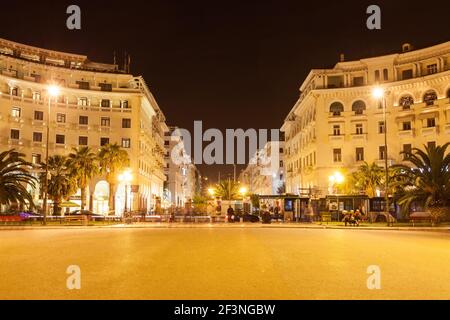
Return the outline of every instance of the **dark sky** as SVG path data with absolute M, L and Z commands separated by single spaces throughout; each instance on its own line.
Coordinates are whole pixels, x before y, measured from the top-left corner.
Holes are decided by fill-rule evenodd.
M 410 42 L 418 48 L 450 40 L 449 1 L 300 1 L 233 1 L 169 1 L 110 1 L 97 0 L 83 1 L 10 1 L 1 3 L 0 37 L 46 48 L 88 55 L 92 61 L 112 62 L 114 51 L 128 51 L 132 57 L 132 74 L 143 74 L 170 124 L 190 129 L 194 120 L 202 120 L 205 128 L 279 128 L 298 97 L 298 88 L 311 68 L 333 67 L 342 51 L 348 60 L 389 53 L 398 52 L 403 42 Z M 66 28 L 66 7 L 71 4 L 80 5 L 82 12 L 82 31 L 71 31 Z M 372 4 L 379 4 L 382 12 L 382 30 L 371 31 L 366 28 L 366 8 Z M 216 178 L 218 170 L 231 173 L 232 167 L 202 166 L 201 171 Z

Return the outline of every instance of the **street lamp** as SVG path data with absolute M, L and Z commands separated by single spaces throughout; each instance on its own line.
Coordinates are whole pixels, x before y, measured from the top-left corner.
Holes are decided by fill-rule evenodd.
M 214 197 L 215 193 L 215 189 L 211 188 L 208 188 L 208 192 L 211 197 Z
M 246 187 L 241 187 L 239 190 L 239 192 L 244 198 L 247 192 L 248 191 Z
M 388 225 L 390 225 L 389 218 L 389 207 L 388 182 L 389 178 L 388 171 L 388 158 L 387 135 L 387 119 L 386 96 L 385 98 L 386 93 L 383 88 L 379 87 L 375 87 L 372 91 L 372 96 L 378 101 L 382 103 L 384 123 L 384 151 L 385 173 L 385 212 L 386 218 Z
M 124 218 L 128 208 L 128 184 L 132 181 L 133 177 L 131 173 L 131 170 L 125 170 L 123 173 L 119 174 L 118 178 L 119 182 L 124 183 L 125 193 L 125 201 L 124 205 L 123 218 Z
M 333 189 L 335 185 L 339 185 L 343 183 L 345 179 L 343 175 L 340 172 L 336 171 L 333 175 L 329 176 L 329 180 L 333 187 Z M 338 223 L 340 220 L 340 212 L 339 197 L 337 187 L 336 190 L 336 195 L 337 205 L 337 209 Z
M 49 145 L 50 123 L 51 100 L 59 95 L 60 91 L 59 87 L 54 85 L 50 85 L 47 89 L 48 97 L 48 111 L 47 118 L 46 141 L 46 149 L 45 164 L 46 162 L 45 171 L 44 184 L 43 214 L 43 224 L 46 225 L 47 212 L 48 208 L 48 176 L 49 172 L 48 168 L 49 150 Z

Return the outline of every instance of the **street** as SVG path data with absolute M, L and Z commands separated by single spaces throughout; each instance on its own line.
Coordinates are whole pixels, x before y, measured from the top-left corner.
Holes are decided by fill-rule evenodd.
M 430 232 L 300 229 L 291 228 L 187 228 L 166 228 L 23 230 L 0 231 L 0 299 L 450 299 L 450 235 Z M 66 281 L 69 276 L 66 272 L 69 265 L 78 265 L 81 271 L 81 290 L 67 290 Z M 367 269 L 371 264 L 381 268 L 381 289 L 369 290 L 366 283 L 369 276 Z

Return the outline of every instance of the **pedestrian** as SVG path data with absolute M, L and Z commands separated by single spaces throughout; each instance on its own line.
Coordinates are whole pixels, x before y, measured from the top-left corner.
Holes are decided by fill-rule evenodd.
M 231 223 L 232 222 L 234 222 L 234 211 L 230 204 L 229 207 L 227 210 L 227 221 Z
M 359 210 L 358 208 L 355 212 L 355 216 L 354 217 L 356 226 L 359 226 L 361 218 L 361 215 Z

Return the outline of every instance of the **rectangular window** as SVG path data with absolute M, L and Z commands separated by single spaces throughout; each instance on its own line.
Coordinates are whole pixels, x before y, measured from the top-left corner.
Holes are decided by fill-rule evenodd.
M 41 163 L 41 155 L 39 154 L 32 154 L 32 163 L 33 165 L 37 165 Z
M 14 117 L 20 118 L 21 116 L 21 108 L 17 107 L 13 107 L 11 111 L 11 116 Z
M 88 98 L 82 97 L 83 98 L 79 98 L 78 101 L 78 105 L 81 106 L 88 106 Z
M 103 146 L 109 144 L 109 138 L 105 137 L 101 137 L 100 140 L 100 146 Z
M 356 124 L 356 134 L 359 135 L 363 134 L 363 125 L 361 124 Z
M 10 138 L 16 140 L 20 139 L 20 131 L 16 129 L 11 129 L 10 134 Z
M 128 100 L 122 100 L 121 103 L 121 108 L 126 109 L 130 108 L 129 107 L 129 103 Z
M 353 86 L 363 86 L 364 84 L 364 77 L 354 77 L 353 80 Z
M 388 81 L 389 80 L 389 76 L 388 69 L 383 69 L 383 77 L 384 81 Z
M 435 118 L 427 118 L 427 127 L 435 127 L 436 125 L 436 123 Z
M 412 145 L 410 144 L 404 144 L 403 147 L 403 160 L 409 159 L 408 158 L 411 153 L 412 149 Z
M 406 69 L 408 70 L 403 70 L 402 73 L 402 80 L 405 80 L 413 78 L 413 70 L 411 69 Z
M 110 118 L 108 117 L 101 117 L 101 126 L 104 127 L 110 127 Z
M 66 115 L 62 113 L 57 113 L 56 121 L 59 123 L 65 123 L 66 121 Z
M 131 139 L 127 138 L 122 138 L 122 148 L 130 148 L 131 144 Z
M 333 135 L 335 136 L 339 136 L 341 135 L 340 126 L 341 125 L 333 125 Z
M 101 89 L 101 91 L 105 91 L 110 92 L 112 91 L 112 84 L 104 83 L 100 83 L 99 85 Z
M 79 124 L 82 125 L 88 125 L 88 116 L 79 116 Z
M 42 121 L 44 117 L 44 113 L 41 111 L 34 111 L 34 120 L 37 120 Z
M 110 108 L 110 100 L 106 99 L 102 99 L 101 102 L 101 107 L 104 108 Z
M 122 128 L 131 128 L 131 119 L 127 118 L 123 118 L 122 121 Z
M 379 146 L 379 158 L 380 160 L 384 160 L 386 155 L 385 148 L 385 146 Z
M 379 134 L 384 134 L 385 132 L 385 125 L 384 121 L 379 121 L 378 124 L 378 130 Z
M 427 73 L 428 75 L 432 74 L 437 73 L 437 64 L 429 64 L 431 65 L 427 65 Z
M 364 148 L 360 147 L 356 148 L 356 161 L 364 161 Z
M 33 92 L 32 95 L 32 99 L 35 101 L 39 101 L 41 99 L 41 95 L 40 92 Z
M 379 82 L 380 80 L 380 71 L 379 70 L 375 70 L 375 82 Z
M 86 136 L 79 136 L 79 145 L 82 146 L 87 146 L 88 144 L 88 137 Z
M 411 128 L 411 121 L 406 121 L 405 123 L 404 121 L 402 125 L 403 131 L 407 131 L 411 130 L 412 126 Z
M 33 132 L 33 142 L 42 142 L 43 136 L 44 135 L 40 132 Z
M 342 160 L 342 156 L 341 149 L 339 148 L 335 149 L 333 149 L 333 161 L 336 162 L 341 162 Z
M 63 135 L 57 134 L 56 137 L 56 144 L 65 144 L 65 135 Z
M 16 96 L 18 96 L 18 92 L 19 92 L 17 87 L 15 87 L 11 89 L 11 95 Z
M 90 86 L 89 82 L 85 81 L 76 81 L 77 85 L 78 83 L 79 89 L 86 90 L 90 90 Z

